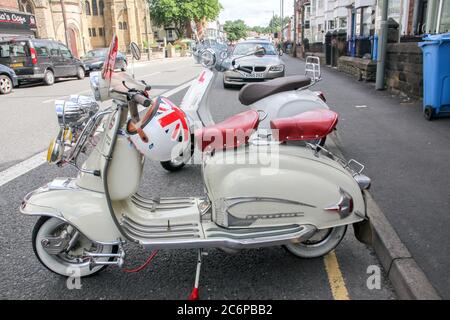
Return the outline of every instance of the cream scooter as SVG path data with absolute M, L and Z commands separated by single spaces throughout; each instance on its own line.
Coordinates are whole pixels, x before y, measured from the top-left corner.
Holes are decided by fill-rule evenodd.
M 321 72 L 319 58 L 314 56 L 307 56 L 305 64 L 305 75 L 284 77 L 266 82 L 258 82 L 249 84 L 240 89 L 239 99 L 242 104 L 265 115 L 261 120 L 258 127 L 261 130 L 270 130 L 270 120 L 280 118 L 291 117 L 303 112 L 320 109 L 329 109 L 322 92 L 308 90 L 314 85 L 321 80 Z M 226 52 L 217 53 L 211 49 L 204 49 L 199 56 L 199 61 L 203 66 L 202 70 L 197 78 L 193 80 L 181 103 L 180 107 L 188 116 L 192 131 L 206 126 L 210 126 L 215 124 L 210 112 L 209 106 L 215 104 L 210 98 L 210 92 L 221 72 L 231 69 L 244 74 L 250 74 L 254 72 L 239 65 L 239 59 L 254 55 L 253 53 L 236 58 L 228 65 L 224 63 L 228 57 Z M 171 160 L 160 163 L 167 171 L 178 171 L 189 161 L 202 158 L 198 156 L 192 158 L 194 147 Z M 318 143 L 323 147 L 326 137 L 309 142 Z M 260 48 L 261 52 L 260 57 L 264 56 L 265 52 L 264 48 Z M 208 65 L 204 64 L 206 60 Z
M 208 147 L 203 154 L 202 174 L 206 193 L 201 197 L 146 198 L 137 193 L 143 169 L 144 158 L 131 143 L 124 129 L 128 118 L 139 120 L 138 105 L 148 107 L 143 119 L 151 120 L 159 110 L 148 97 L 146 85 L 124 74 L 113 74 L 112 85 L 97 72 L 90 75 L 95 97 L 101 101 L 113 100 L 112 107 L 97 112 L 85 123 L 85 116 L 91 109 L 70 104 L 70 108 L 59 108 L 61 132 L 49 148 L 48 161 L 60 165 L 71 163 L 80 171 L 76 178 L 59 178 L 28 194 L 20 206 L 20 213 L 30 216 L 40 216 L 33 230 L 32 242 L 36 255 L 45 267 L 59 275 L 70 276 L 77 269 L 79 277 L 91 275 L 110 265 L 122 267 L 125 257 L 124 242 L 130 242 L 148 249 L 199 249 L 199 256 L 195 283 L 197 289 L 203 248 L 219 248 L 229 251 L 252 248 L 283 245 L 294 255 L 304 258 L 319 257 L 333 250 L 343 238 L 348 225 L 353 225 L 359 239 L 367 238 L 369 230 L 363 191 L 370 186 L 370 179 L 361 174 L 362 169 L 355 169 L 355 161 L 346 162 L 331 157 L 329 152 L 316 146 L 301 148 L 287 145 L 282 141 L 301 138 L 290 134 L 305 120 L 295 118 L 291 122 L 284 119 L 274 120 L 279 132 L 279 141 L 272 136 L 262 138 L 255 132 L 248 141 L 241 141 L 230 149 Z M 260 114 L 252 111 L 234 116 L 236 129 L 257 128 Z M 318 117 L 316 125 L 308 127 L 310 132 L 322 135 L 331 130 L 336 119 Z M 76 160 L 91 141 L 95 141 L 89 155 L 80 167 Z M 83 122 L 82 131 L 73 139 L 68 132 Z M 105 63 L 105 70 L 111 70 L 115 57 Z

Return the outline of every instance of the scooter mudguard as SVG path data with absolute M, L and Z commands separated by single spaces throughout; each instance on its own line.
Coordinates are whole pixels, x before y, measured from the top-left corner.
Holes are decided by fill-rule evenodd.
M 263 110 L 268 115 L 259 123 L 259 129 L 270 129 L 270 120 L 274 119 L 290 117 L 306 111 L 317 109 L 329 109 L 326 103 L 319 98 L 316 93 L 310 90 L 295 90 L 293 91 L 283 92 L 272 95 L 256 102 L 252 105 L 250 107 L 255 110 Z
M 77 186 L 74 179 L 66 178 L 57 178 L 48 184 L 28 194 L 24 199 L 20 208 L 20 212 L 25 215 L 48 216 L 57 218 L 69 223 L 77 229 L 88 238 L 96 242 L 104 244 L 117 244 L 118 240 L 121 236 L 110 216 L 105 197 L 103 193 L 82 189 Z
M 367 245 L 372 246 L 373 244 L 373 233 L 372 226 L 369 219 L 367 219 L 353 224 L 354 234 L 358 241 Z
M 271 144 L 266 146 L 260 146 L 250 145 L 245 148 L 241 148 L 227 155 L 227 151 L 214 153 L 206 159 L 204 167 L 204 178 L 210 200 L 213 204 L 213 220 L 222 227 L 233 228 L 272 227 L 292 224 L 305 225 L 313 225 L 318 229 L 322 229 L 359 222 L 365 218 L 366 212 L 365 203 L 360 189 L 353 176 L 338 163 L 321 154 L 317 154 L 310 149 L 284 145 Z M 339 210 L 343 208 L 343 199 L 347 199 L 347 210 Z

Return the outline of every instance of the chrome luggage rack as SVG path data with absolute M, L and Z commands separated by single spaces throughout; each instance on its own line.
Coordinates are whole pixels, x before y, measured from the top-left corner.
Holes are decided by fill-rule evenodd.
M 365 168 L 365 166 L 359 162 L 354 159 L 349 159 L 351 160 L 347 161 L 338 156 L 322 146 L 315 144 L 311 143 L 307 143 L 307 146 L 313 150 L 316 157 L 317 156 L 318 157 L 319 152 L 323 151 L 326 155 L 330 157 L 340 163 L 343 167 L 345 169 L 354 177 L 361 175 Z

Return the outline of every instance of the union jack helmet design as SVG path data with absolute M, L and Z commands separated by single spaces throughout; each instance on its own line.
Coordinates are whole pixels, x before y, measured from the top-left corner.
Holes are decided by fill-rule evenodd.
M 140 122 L 134 126 L 131 126 L 129 121 L 126 130 L 130 140 L 140 153 L 152 160 L 159 161 L 168 161 L 177 158 L 190 147 L 190 137 L 191 137 L 188 120 L 186 114 L 165 97 L 158 97 L 155 101 L 153 106 L 149 108 L 147 112 L 142 118 Z M 157 108 L 157 114 L 152 118 L 148 118 L 154 108 Z

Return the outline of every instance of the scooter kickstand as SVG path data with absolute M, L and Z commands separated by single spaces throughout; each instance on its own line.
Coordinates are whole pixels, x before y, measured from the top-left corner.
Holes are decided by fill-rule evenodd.
M 195 280 L 194 287 L 188 299 L 191 300 L 198 300 L 199 298 L 199 285 L 200 275 L 202 263 L 202 257 L 203 255 L 207 255 L 208 254 L 201 249 L 198 249 L 198 254 L 197 263 Z

